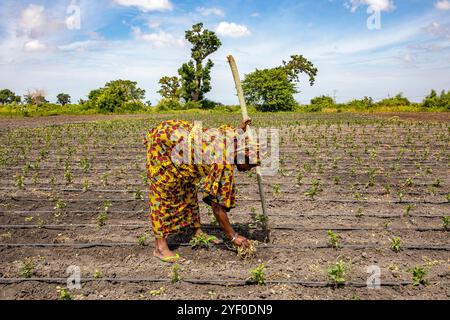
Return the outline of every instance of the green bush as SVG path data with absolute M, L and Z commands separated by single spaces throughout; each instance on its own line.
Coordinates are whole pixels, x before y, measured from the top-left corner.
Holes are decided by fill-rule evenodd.
M 215 109 L 224 105 L 222 103 L 213 101 L 208 99 L 203 99 L 205 100 L 201 101 L 201 107 L 202 109 L 206 109 L 210 110 L 211 109 Z
M 404 98 L 402 93 L 398 93 L 395 97 L 392 97 L 384 99 L 377 103 L 377 106 L 386 107 L 398 107 L 407 106 L 411 105 L 411 103 L 405 96 Z
M 450 110 L 450 91 L 446 92 L 445 91 L 445 90 L 442 91 L 440 96 L 438 95 L 437 94 L 435 90 L 432 90 L 430 94 L 424 99 L 423 104 L 423 108 L 428 109 L 441 109 Z
M 178 101 L 169 99 L 162 99 L 156 106 L 156 111 L 159 112 L 163 112 L 173 110 L 181 110 L 183 109 L 183 105 Z

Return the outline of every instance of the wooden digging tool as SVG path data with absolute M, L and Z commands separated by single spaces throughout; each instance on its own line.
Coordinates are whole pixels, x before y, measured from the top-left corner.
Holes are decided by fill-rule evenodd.
M 231 55 L 227 57 L 227 58 L 230 65 L 236 87 L 237 93 L 239 100 L 241 108 L 242 114 L 244 120 L 248 118 L 248 113 L 243 91 L 239 74 L 236 62 L 233 56 Z M 260 197 L 262 206 L 262 210 L 264 218 L 264 222 L 263 227 L 266 237 L 266 241 L 269 241 L 270 236 L 269 223 L 266 205 L 265 196 L 263 185 L 263 181 L 260 167 L 257 167 L 256 169 L 259 192 Z M 250 141 L 255 141 L 255 137 L 253 136 L 253 132 L 249 126 L 247 131 Z

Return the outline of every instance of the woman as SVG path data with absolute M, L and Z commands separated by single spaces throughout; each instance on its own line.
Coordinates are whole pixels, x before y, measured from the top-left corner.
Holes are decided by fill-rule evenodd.
M 230 223 L 227 214 L 235 205 L 235 193 L 234 166 L 240 171 L 249 171 L 258 164 L 250 164 L 252 150 L 244 148 L 244 161 L 238 157 L 239 152 L 237 145 L 251 122 L 250 118 L 242 122 L 237 130 L 229 126 L 223 126 L 217 129 L 204 129 L 199 125 L 184 121 L 176 121 L 172 120 L 161 123 L 147 134 L 145 141 L 147 149 L 147 165 L 150 190 L 149 195 L 149 203 L 151 211 L 152 228 L 156 238 L 154 256 L 165 262 L 173 263 L 180 260 L 180 256 L 169 249 L 167 242 L 167 237 L 189 227 L 193 229 L 195 236 L 202 235 L 198 198 L 198 184 L 203 180 L 202 188 L 204 193 L 203 201 L 212 207 L 213 212 L 220 226 L 228 238 L 237 246 L 248 247 L 249 241 L 235 232 Z M 232 158 L 229 154 L 228 150 L 232 150 Z

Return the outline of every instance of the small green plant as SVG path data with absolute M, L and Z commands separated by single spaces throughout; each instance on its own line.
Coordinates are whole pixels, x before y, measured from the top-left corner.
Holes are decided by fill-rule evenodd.
M 364 216 L 363 207 L 362 209 L 361 207 L 357 209 L 356 217 L 361 218 Z
M 328 242 L 330 246 L 336 249 L 337 249 L 341 248 L 340 237 L 332 231 L 330 230 L 327 231 L 328 238 Z
M 165 287 L 161 287 L 160 289 L 156 290 L 152 290 L 148 293 L 152 296 L 159 296 L 165 293 L 166 289 Z
M 405 195 L 403 191 L 401 190 L 400 189 L 397 193 L 398 199 L 399 197 L 399 202 L 402 203 Z
M 435 188 L 439 188 L 441 185 L 441 181 L 439 178 L 435 180 L 432 184 L 433 187 Z
M 66 203 L 64 203 L 61 199 L 57 199 L 56 204 L 55 202 L 54 210 L 55 210 L 59 211 L 63 209 L 67 206 Z
M 138 237 L 138 243 L 140 246 L 144 246 L 146 245 L 147 237 L 146 235 L 142 235 Z
M 449 231 L 450 229 L 450 216 L 443 216 L 442 219 L 443 224 L 443 228 L 445 231 Z
M 84 180 L 83 183 L 83 189 L 82 187 L 83 192 L 87 192 L 90 188 L 90 184 L 89 180 Z
M 334 182 L 336 185 L 340 184 L 341 180 L 342 180 L 341 176 L 334 176 L 333 178 Z
M 403 242 L 401 238 L 399 237 L 392 237 L 394 238 L 390 239 L 391 243 L 390 248 L 395 252 L 400 252 L 402 249 Z
M 214 242 L 214 241 L 218 240 L 218 238 L 214 236 L 201 233 L 203 234 L 195 235 L 194 235 L 190 242 L 191 247 L 194 248 L 209 248 Z
M 31 278 L 34 272 L 34 268 L 35 268 L 34 264 L 31 260 L 27 259 L 25 261 L 21 262 L 20 271 L 20 277 L 25 278 Z
M 16 177 L 15 183 L 16 187 L 20 188 L 20 189 L 24 188 L 24 176 L 20 175 Z
M 408 187 L 412 187 L 414 184 L 414 182 L 412 178 L 408 178 L 405 183 L 405 186 Z
M 405 207 L 405 215 L 408 216 L 409 216 L 411 212 L 415 207 L 415 205 L 411 204 L 407 204 Z
M 279 196 L 281 193 L 281 189 L 280 184 L 277 183 L 273 185 L 273 192 L 274 196 Z
M 108 218 L 108 216 L 107 212 L 101 212 L 101 214 L 100 212 L 96 218 L 97 224 L 100 228 L 101 227 L 105 225 Z
M 64 170 L 64 178 L 67 184 L 68 184 L 72 183 L 73 179 L 73 175 L 71 171 L 70 166 L 68 167 Z
M 55 289 L 57 290 L 58 298 L 60 300 L 73 300 L 72 296 L 71 296 L 70 292 L 67 288 L 63 288 L 59 286 Z
M 251 275 L 249 280 L 252 284 L 253 283 L 260 285 L 264 285 L 265 283 L 265 266 L 264 264 L 260 264 L 260 265 L 250 271 L 250 275 Z
M 181 279 L 180 271 L 180 267 L 179 264 L 175 263 L 172 267 L 170 276 L 171 282 L 172 284 L 179 282 Z
M 134 196 L 136 200 L 144 200 L 144 195 L 142 191 L 143 190 L 141 190 L 138 188 L 137 187 L 134 191 Z
M 420 266 L 416 266 L 416 267 L 408 269 L 407 271 L 412 274 L 412 278 L 413 284 L 414 286 L 425 285 L 426 285 L 427 281 L 426 282 L 425 276 L 427 275 L 427 271 L 424 267 Z
M 38 229 L 42 229 L 45 225 L 46 221 L 41 217 L 38 217 L 37 224 L 38 225 L 36 225 Z
M 302 185 L 304 176 L 302 172 L 299 172 L 296 177 L 296 181 L 297 185 Z
M 257 224 L 257 225 L 261 226 L 265 226 L 267 223 L 267 216 L 263 215 L 265 214 L 260 213 L 255 216 L 255 221 Z
M 348 265 L 345 261 L 341 260 L 339 260 L 327 267 L 327 275 L 332 284 L 336 286 L 344 284 L 346 281 L 346 274 L 348 269 Z
M 321 182 L 319 180 L 315 179 L 312 182 L 312 186 L 305 192 L 305 196 L 307 196 L 312 200 L 314 200 L 316 195 L 318 194 L 318 192 L 322 190 L 321 186 Z
M 109 210 L 112 205 L 111 201 L 110 200 L 106 200 L 105 202 L 104 200 L 103 206 L 103 210 L 105 213 L 109 212 Z
M 109 174 L 105 173 L 101 175 L 100 180 L 103 186 L 107 186 L 108 184 L 108 175 Z
M 103 276 L 102 272 L 96 269 L 93 274 L 93 276 L 96 280 L 97 279 L 103 278 Z

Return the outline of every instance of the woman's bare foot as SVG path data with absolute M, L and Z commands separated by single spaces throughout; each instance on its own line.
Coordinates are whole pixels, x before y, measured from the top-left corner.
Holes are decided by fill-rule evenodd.
M 165 262 L 174 263 L 179 261 L 180 259 L 178 255 L 174 252 L 169 249 L 166 239 L 156 239 L 155 244 L 154 256 L 162 260 L 165 260 Z
M 196 230 L 195 228 L 194 234 L 195 236 L 199 236 L 205 234 L 201 228 L 197 228 Z M 214 240 L 213 239 L 212 243 L 218 245 L 218 244 L 222 244 L 223 242 L 222 240 L 218 239 Z

